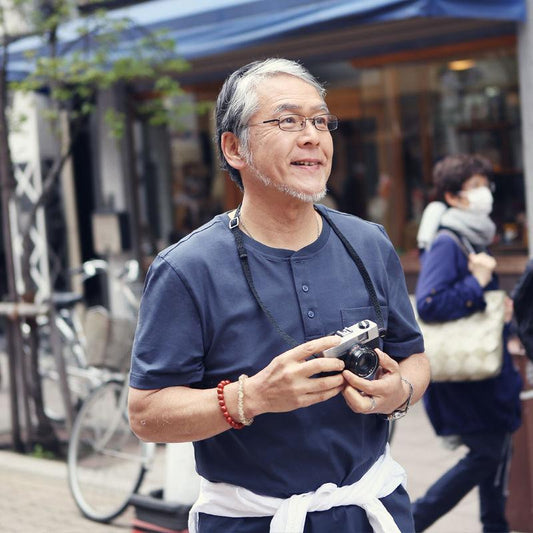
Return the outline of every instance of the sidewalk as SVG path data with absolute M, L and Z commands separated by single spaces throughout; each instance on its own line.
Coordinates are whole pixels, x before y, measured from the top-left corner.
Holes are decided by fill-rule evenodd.
M 111 524 L 101 524 L 85 519 L 78 510 L 70 493 L 67 478 L 67 467 L 64 461 L 37 458 L 29 455 L 18 454 L 6 449 L 0 449 L 0 533 L 123 533 L 131 531 L 131 523 L 135 510 L 131 507 Z M 0 434 L 2 443 L 10 442 L 10 417 L 7 366 L 7 355 L 0 348 Z M 144 494 L 164 486 L 164 446 L 158 446 L 152 470 L 146 474 L 140 492 Z
M 0 532 L 7 533 L 122 533 L 131 531 L 131 524 L 135 510 L 131 507 L 111 524 L 101 524 L 85 519 L 79 512 L 69 491 L 67 477 L 67 468 L 65 462 L 45 459 L 40 459 L 7 451 L 0 451 L 0 525 Z M 153 489 L 163 487 L 164 447 L 158 447 L 154 468 L 148 473 L 143 482 L 141 493 L 147 493 Z
M 69 492 L 65 462 L 35 458 L 4 450 L 0 452 L 0 521 L 2 533 L 105 533 L 130 531 L 134 510 L 131 508 L 111 525 L 98 524 L 81 517 Z M 408 416 L 398 422 L 391 447 L 393 455 L 408 472 L 408 490 L 413 500 L 422 494 L 427 487 L 463 455 L 464 449 L 460 448 L 453 452 L 444 449 L 434 435 L 421 403 L 412 407 Z M 428 529 L 428 533 L 479 533 L 481 529 L 478 517 L 477 491 L 472 491 L 448 514 Z M 146 477 L 141 488 L 142 494 L 164 486 L 164 447 L 159 447 L 153 470 Z M 9 428 L 8 396 L 5 379 L 0 386 L 0 432 L 5 433 Z M 0 351 L 0 360 L 5 358 Z

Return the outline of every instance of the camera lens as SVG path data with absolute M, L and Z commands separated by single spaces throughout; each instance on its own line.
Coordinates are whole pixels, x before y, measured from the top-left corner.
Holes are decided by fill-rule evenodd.
M 345 362 L 346 368 L 358 376 L 364 378 L 372 378 L 378 368 L 379 362 L 379 358 L 374 350 L 364 345 L 355 345 L 348 353 Z

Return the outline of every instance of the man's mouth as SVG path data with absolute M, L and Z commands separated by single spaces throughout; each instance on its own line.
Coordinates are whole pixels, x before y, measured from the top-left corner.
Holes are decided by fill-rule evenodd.
M 301 166 L 318 166 L 319 164 L 318 162 L 314 161 L 295 161 L 291 163 L 292 165 Z

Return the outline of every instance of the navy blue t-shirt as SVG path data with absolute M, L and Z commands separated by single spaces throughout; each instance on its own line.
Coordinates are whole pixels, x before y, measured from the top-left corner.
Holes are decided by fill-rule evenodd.
M 250 292 L 240 264 L 233 235 L 228 227 L 228 214 L 222 214 L 157 256 L 147 276 L 133 351 L 131 385 L 142 390 L 179 385 L 212 389 L 222 379 L 237 380 L 240 374 L 253 375 L 268 365 L 272 359 L 290 348 L 263 313 Z M 206 479 L 239 485 L 260 494 L 284 498 L 316 489 L 325 482 L 347 485 L 356 482 L 384 451 L 387 437 L 387 423 L 376 415 L 360 415 L 351 411 L 339 394 L 328 401 L 287 413 L 267 413 L 256 417 L 253 425 L 238 431 L 231 430 L 194 444 L 198 472 Z M 326 335 L 364 319 L 378 321 L 359 271 L 336 235 L 324 220 L 322 233 L 315 242 L 298 251 L 269 248 L 242 234 L 255 286 L 262 300 L 282 329 L 300 343 Z M 387 331 L 382 347 L 390 356 L 400 359 L 423 350 L 423 342 L 411 308 L 400 263 L 392 245 L 381 227 L 352 216 L 328 210 L 333 219 L 363 260 L 375 286 Z M 400 521 L 410 525 L 409 500 L 401 488 L 388 498 Z M 363 531 L 368 525 L 363 509 L 352 506 L 334 511 L 341 521 L 349 520 Z M 229 525 L 240 520 L 216 518 L 226 522 L 223 531 L 249 530 Z

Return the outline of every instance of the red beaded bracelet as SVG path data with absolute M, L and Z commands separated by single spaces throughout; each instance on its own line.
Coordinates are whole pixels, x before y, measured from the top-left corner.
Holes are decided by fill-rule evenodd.
M 217 392 L 218 402 L 221 409 L 223 415 L 229 425 L 235 429 L 242 429 L 244 426 L 244 424 L 236 422 L 231 416 L 228 411 L 225 403 L 224 394 L 224 387 L 232 382 L 228 380 L 222 380 L 217 386 Z

